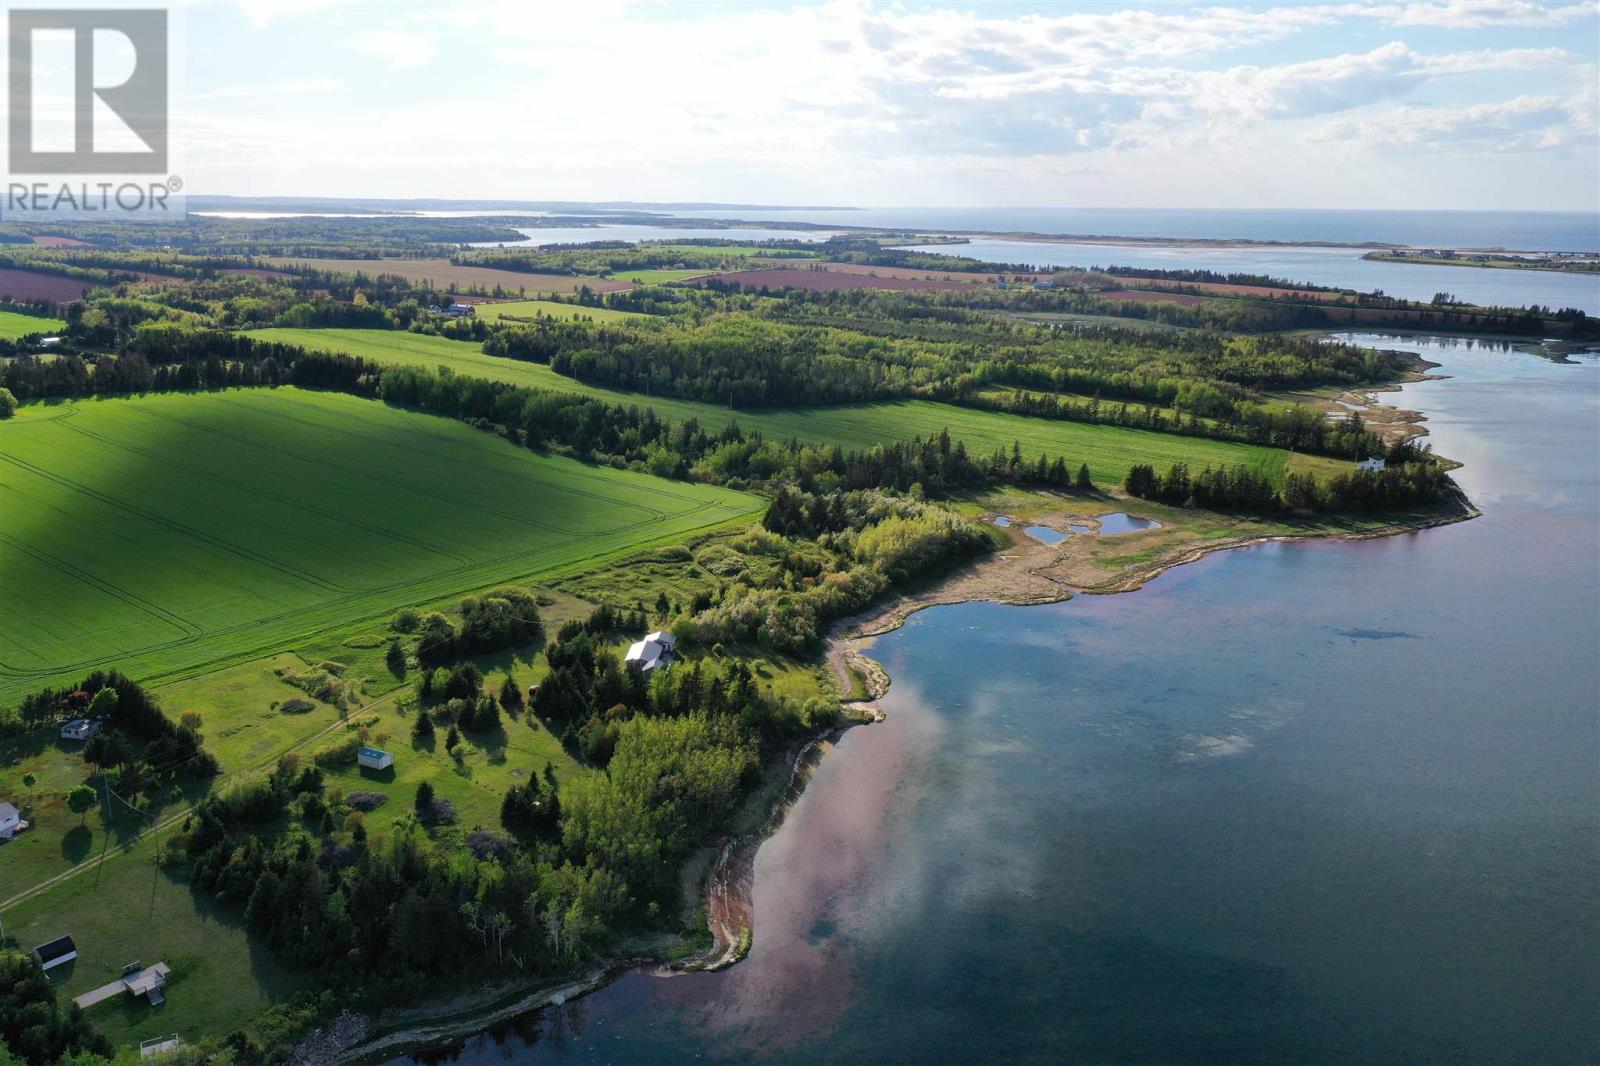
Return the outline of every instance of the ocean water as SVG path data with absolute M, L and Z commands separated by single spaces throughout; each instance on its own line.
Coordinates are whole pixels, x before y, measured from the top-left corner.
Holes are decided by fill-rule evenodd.
M 1600 198 L 1595 212 L 1312 210 L 1256 209 L 1109 209 L 1017 207 L 883 207 L 833 211 L 795 209 L 780 216 L 769 210 L 759 215 L 761 219 L 786 218 L 829 225 L 1038 233 L 1052 235 L 1272 241 L 1292 243 L 1389 243 L 1431 247 L 1501 247 L 1520 250 L 1600 251 Z M 679 212 L 680 217 L 720 217 L 718 212 Z
M 1372 345 L 1411 348 L 1442 364 L 1448 379 L 1406 385 L 1398 402 L 1428 413 L 1435 447 L 1466 464 L 1456 476 L 1485 514 L 1474 521 L 1384 540 L 1259 545 L 1175 569 L 1138 592 L 1025 609 L 977 603 L 922 611 L 875 650 L 894 676 L 886 722 L 849 731 L 756 861 L 754 947 L 748 960 L 720 974 L 664 978 L 633 972 L 592 996 L 520 1020 L 433 1057 L 470 1064 L 683 1062 L 1572 1063 L 1600 1062 L 1600 401 L 1600 360 L 1562 365 L 1500 346 L 1441 340 L 1364 337 Z
M 1372 292 L 1379 289 L 1388 295 L 1429 302 L 1438 292 L 1448 292 L 1461 301 L 1486 306 L 1523 307 L 1538 304 L 1555 308 L 1576 307 L 1592 315 L 1600 315 L 1600 275 L 1370 261 L 1360 249 L 1292 246 L 1236 246 L 1063 243 L 984 239 L 957 246 L 923 245 L 920 250 L 962 255 L 986 261 L 1034 264 L 1045 267 L 1129 267 L 1167 270 L 1196 269 L 1270 276 L 1295 282 Z

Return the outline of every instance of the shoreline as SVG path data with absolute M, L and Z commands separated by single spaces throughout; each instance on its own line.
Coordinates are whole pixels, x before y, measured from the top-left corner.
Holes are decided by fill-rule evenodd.
M 699 884 L 713 943 L 705 950 L 670 962 L 663 951 L 633 954 L 598 962 L 576 976 L 534 987 L 504 985 L 441 1005 L 400 1012 L 376 1035 L 365 1034 L 323 1061 L 351 1066 L 447 1047 L 533 1011 L 561 1005 L 598 990 L 630 971 L 651 969 L 658 978 L 719 971 L 742 961 L 753 939 L 754 866 L 761 845 L 779 829 L 808 786 L 812 770 L 849 729 L 885 720 L 882 702 L 893 682 L 889 671 L 867 653 L 877 638 L 900 628 L 913 614 L 935 607 L 982 601 L 1008 606 L 1038 606 L 1064 602 L 1077 595 L 1111 595 L 1136 591 L 1167 571 L 1220 552 L 1275 542 L 1380 539 L 1468 521 L 1482 514 L 1458 489 L 1447 507 L 1435 514 L 1369 528 L 1250 533 L 1203 543 L 1181 541 L 1149 561 L 1122 568 L 1100 581 L 1081 581 L 1048 572 L 1061 566 L 1073 538 L 1053 546 L 1031 539 L 1016 526 L 1006 532 L 1012 544 L 895 596 L 883 603 L 833 622 L 824 641 L 824 659 L 840 688 L 844 718 L 774 761 L 789 772 L 758 825 L 714 844 L 715 856 Z M 1421 359 L 1400 381 L 1351 388 L 1339 395 L 1344 402 L 1360 401 L 1364 412 L 1383 412 L 1410 434 L 1425 435 L 1424 415 L 1380 404 L 1378 395 L 1399 391 L 1404 384 L 1440 377 L 1428 372 L 1439 365 Z M 1094 509 L 1126 505 L 1145 507 L 1145 503 L 1106 494 L 1094 500 Z M 1057 524 L 1096 518 L 1091 515 L 1052 511 L 1039 521 Z M 864 694 L 854 696 L 858 678 Z

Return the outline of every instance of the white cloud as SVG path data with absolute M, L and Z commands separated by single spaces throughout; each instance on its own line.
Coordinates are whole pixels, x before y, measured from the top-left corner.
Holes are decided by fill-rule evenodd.
M 435 31 L 420 29 L 381 29 L 362 26 L 354 29 L 349 45 L 356 52 L 376 59 L 390 70 L 405 70 L 419 68 L 431 62 L 437 53 L 434 38 Z
M 1593 86 L 1568 98 L 1522 95 L 1506 101 L 1453 107 L 1399 107 L 1364 116 L 1337 120 L 1312 134 L 1312 140 L 1391 149 L 1445 149 L 1465 147 L 1500 152 L 1541 151 L 1593 143 L 1600 126 L 1596 116 L 1596 94 Z
M 241 8 L 276 33 L 320 26 L 343 86 L 381 83 L 383 92 L 355 94 L 286 66 L 281 84 L 200 92 L 212 126 L 204 157 L 234 172 L 348 172 L 366 181 L 375 157 L 408 183 L 425 174 L 434 194 L 737 198 L 736 188 L 785 189 L 805 200 L 904 196 L 1007 199 L 1011 181 L 1068 192 L 1090 182 L 1151 188 L 1162 173 L 1227 172 L 1231 160 L 1281 159 L 1303 149 L 1305 137 L 1364 140 L 1370 149 L 1487 144 L 1499 128 L 1505 146 L 1522 152 L 1564 147 L 1593 155 L 1597 137 L 1565 94 L 1575 73 L 1593 82 L 1593 41 L 1549 27 L 1594 28 L 1595 2 L 1537 5 L 1518 0 L 1418 0 L 1414 2 L 1094 10 L 1045 8 L 1028 15 L 979 6 L 934 8 L 844 0 L 811 6 L 780 0 L 689 7 L 613 0 L 535 6 L 504 0 L 445 10 L 411 4 L 349 5 L 289 0 L 301 12 L 328 7 L 298 23 L 272 9 Z M 496 135 L 453 141 L 449 153 L 433 151 L 418 132 L 451 126 L 465 113 Z M 1568 47 L 1502 48 L 1486 27 L 1524 27 L 1511 44 L 1564 44 Z M 1443 48 L 1418 26 L 1459 28 L 1461 43 Z M 1366 35 L 1381 24 L 1396 40 L 1372 49 Z M 1294 62 L 1274 61 L 1278 44 L 1292 40 Z M 328 107 L 305 106 L 320 93 Z
M 1358 108 L 1406 95 L 1426 82 L 1442 77 L 1497 71 L 1525 71 L 1570 65 L 1575 57 L 1561 49 L 1520 49 L 1427 55 L 1418 53 L 1398 40 L 1361 54 L 1348 54 L 1267 68 L 1244 66 L 1198 76 L 1194 101 L 1200 109 L 1215 113 L 1230 113 L 1249 118 L 1298 118 Z
M 1600 3 L 1595 0 L 1566 4 L 1535 3 L 1530 0 L 1431 0 L 1383 8 L 1386 21 L 1395 26 L 1416 26 L 1458 29 L 1473 29 L 1493 27 L 1520 27 L 1543 28 L 1563 26 L 1570 22 L 1600 13 Z

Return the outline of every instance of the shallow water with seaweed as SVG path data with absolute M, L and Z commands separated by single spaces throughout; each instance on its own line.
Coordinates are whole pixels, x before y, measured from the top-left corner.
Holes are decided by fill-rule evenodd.
M 1139 592 L 1027 609 L 972 603 L 920 612 L 874 649 L 894 677 L 885 722 L 847 732 L 755 863 L 755 945 L 748 960 L 720 974 L 664 978 L 633 972 L 594 995 L 472 1040 L 443 1056 L 467 1062 L 973 1062 L 1591 1062 L 1600 1057 L 1600 668 L 1600 363 L 1562 365 L 1510 350 L 1425 339 L 1364 339 L 1422 352 L 1451 377 L 1406 386 L 1398 402 L 1427 413 L 1435 447 L 1467 464 L 1456 476 L 1485 515 L 1470 522 L 1384 540 L 1258 545 L 1172 570 Z

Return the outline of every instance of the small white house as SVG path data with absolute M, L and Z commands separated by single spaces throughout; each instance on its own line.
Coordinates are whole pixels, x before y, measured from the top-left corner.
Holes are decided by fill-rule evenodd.
M 1359 462 L 1357 465 L 1358 470 L 1373 472 L 1382 471 L 1386 464 L 1384 459 L 1380 457 L 1372 457 Z
M 61 337 L 57 336 L 46 336 L 40 338 L 38 343 L 41 348 L 51 348 L 58 347 L 61 343 Z
M 394 766 L 394 758 L 392 754 L 384 750 L 363 746 L 358 753 L 358 764 L 364 768 L 382 771 Z
M 625 664 L 638 665 L 642 673 L 647 675 L 670 664 L 675 652 L 675 639 L 671 633 L 664 631 L 648 633 L 644 639 L 631 644 L 625 656 Z
M 14 805 L 8 802 L 2 802 L 0 806 L 0 839 L 9 839 L 17 833 L 23 826 L 20 813 Z
M 103 723 L 97 720 L 82 718 L 75 718 L 64 724 L 61 729 L 60 734 L 62 739 L 77 741 L 83 741 L 92 737 L 101 731 L 103 727 Z

